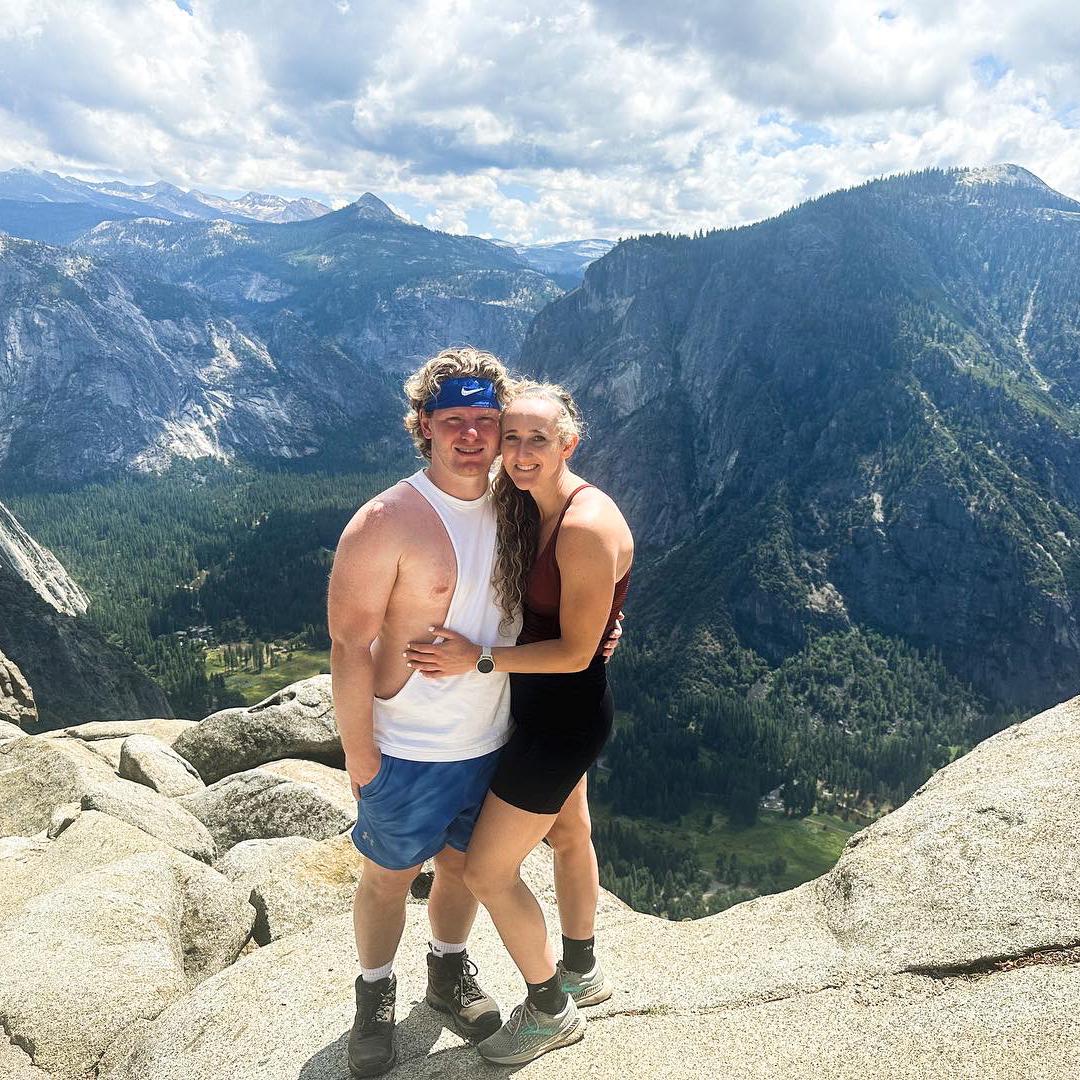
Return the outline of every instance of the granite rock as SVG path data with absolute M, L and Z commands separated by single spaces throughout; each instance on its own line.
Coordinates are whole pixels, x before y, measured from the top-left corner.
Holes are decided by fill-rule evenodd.
M 244 840 L 294 836 L 324 839 L 338 834 L 351 827 L 355 819 L 355 807 L 350 814 L 311 784 L 298 782 L 257 769 L 227 776 L 200 791 L 178 798 L 175 803 L 200 820 L 208 830 L 219 850 L 223 851 Z
M 167 744 L 150 735 L 133 735 L 123 740 L 119 761 L 118 772 L 121 777 L 144 785 L 164 795 L 175 797 L 191 793 L 205 787 L 196 770 Z
M 224 710 L 207 717 L 196 728 L 182 734 L 173 745 L 174 749 L 194 766 L 207 784 L 266 763 L 285 758 L 310 758 L 339 767 L 344 762 L 333 711 L 330 676 L 321 675 L 291 685 L 253 706 Z

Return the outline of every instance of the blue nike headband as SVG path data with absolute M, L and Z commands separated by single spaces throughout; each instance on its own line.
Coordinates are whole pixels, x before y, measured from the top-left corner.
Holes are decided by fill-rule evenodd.
M 475 407 L 501 409 L 494 385 L 489 379 L 470 377 L 453 377 L 444 380 L 435 395 L 428 400 L 423 407 L 425 412 L 432 412 L 439 409 L 462 407 Z

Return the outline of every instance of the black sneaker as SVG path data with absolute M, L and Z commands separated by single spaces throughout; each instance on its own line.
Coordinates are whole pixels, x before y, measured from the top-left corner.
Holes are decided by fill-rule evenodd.
M 476 982 L 477 968 L 468 958 L 466 952 L 437 957 L 432 951 L 427 954 L 428 982 L 426 1001 L 431 1007 L 450 1016 L 454 1028 L 463 1037 L 471 1041 L 481 1041 L 496 1032 L 501 1027 L 501 1016 L 497 1003 L 482 990 Z
M 358 976 L 355 984 L 357 1012 L 348 1042 L 348 1065 L 353 1077 L 369 1077 L 383 1074 L 395 1064 L 396 1056 L 393 1039 L 397 977 L 391 975 L 377 981 L 368 983 Z

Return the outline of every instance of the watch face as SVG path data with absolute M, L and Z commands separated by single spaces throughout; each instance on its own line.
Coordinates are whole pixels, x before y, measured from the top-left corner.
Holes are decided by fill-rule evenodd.
M 484 673 L 489 673 L 494 670 L 494 662 L 492 658 L 488 657 L 483 657 L 477 661 L 476 667 L 479 672 Z

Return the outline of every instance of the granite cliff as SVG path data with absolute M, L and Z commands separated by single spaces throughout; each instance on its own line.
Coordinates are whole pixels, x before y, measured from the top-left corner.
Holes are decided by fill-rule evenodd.
M 65 724 L 116 717 L 170 716 L 169 705 L 159 688 L 118 649 L 104 640 L 84 617 L 88 604 L 87 597 L 54 556 L 30 537 L 4 505 L 0 503 L 0 716 L 35 731 Z
M 0 735 L 0 1018 L 0 1063 L 10 1080 L 53 1080 L 89 1076 L 107 1080 L 343 1078 L 355 972 L 349 902 L 362 867 L 333 808 L 349 803 L 344 773 L 301 756 L 335 741 L 326 679 L 296 685 L 258 706 L 195 723 L 155 721 L 89 725 L 52 736 Z M 610 1001 L 591 1011 L 585 1041 L 526 1066 L 528 1076 L 800 1078 L 956 1078 L 1068 1078 L 1080 1068 L 1080 858 L 1074 841 L 1080 818 L 1080 700 L 1073 700 L 1010 728 L 936 774 L 907 804 L 852 838 L 833 871 L 788 893 L 763 897 L 702 921 L 672 923 L 634 912 L 609 894 L 601 894 L 597 941 L 618 990 Z M 421 963 L 428 926 L 417 901 L 411 907 L 399 961 L 397 1077 L 497 1076 L 422 1003 Z M 521 995 L 520 982 L 483 913 L 469 944 L 487 985 L 507 1008 Z M 555 928 L 550 860 L 540 849 L 525 866 Z M 255 759 L 250 735 L 268 722 L 276 736 Z M 206 788 L 180 751 L 197 755 L 216 780 Z M 180 777 L 191 794 L 164 795 L 166 776 Z M 183 851 L 204 834 L 197 859 Z

